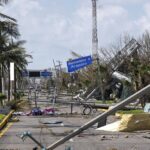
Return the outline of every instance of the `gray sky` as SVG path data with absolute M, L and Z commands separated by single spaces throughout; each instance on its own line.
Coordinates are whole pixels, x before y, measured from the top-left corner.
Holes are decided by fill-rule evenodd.
M 18 21 L 20 31 L 22 35 L 22 39 L 28 41 L 25 45 L 27 51 L 33 55 L 33 63 L 29 64 L 28 68 L 33 69 L 44 69 L 49 67 L 53 67 L 53 59 L 62 61 L 65 67 L 66 62 L 71 55 L 70 52 L 72 50 L 82 55 L 87 55 L 91 54 L 91 17 L 92 13 L 91 6 L 91 0 L 13 0 L 10 4 L 5 6 L 4 8 L 0 8 L 2 12 L 7 14 L 17 19 Z M 150 1 L 148 0 L 98 0 L 98 30 L 99 46 L 105 47 L 109 47 L 110 44 L 116 42 L 122 34 L 129 33 L 136 37 L 140 36 L 144 31 L 150 29 Z

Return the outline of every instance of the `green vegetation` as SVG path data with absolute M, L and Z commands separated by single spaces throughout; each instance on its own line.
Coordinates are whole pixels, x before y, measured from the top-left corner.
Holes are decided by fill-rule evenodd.
M 4 119 L 5 115 L 1 114 L 0 115 L 0 122 Z
M 19 100 L 15 101 L 17 100 L 12 100 L 6 103 L 8 104 L 5 104 L 11 108 L 11 109 L 15 110 L 19 109 L 18 103 L 22 101 Z
M 6 81 L 4 83 L 6 84 L 5 87 L 7 87 L 8 93 L 8 102 L 10 99 L 10 73 L 9 75 L 10 69 L 10 62 L 14 62 L 15 66 L 15 70 L 14 87 L 14 93 L 16 93 L 16 84 L 17 82 L 21 82 L 22 74 L 21 75 L 23 69 L 25 69 L 27 64 L 28 64 L 27 58 L 32 58 L 30 54 L 29 56 L 26 52 L 26 50 L 24 47 L 25 41 L 21 40 L 20 36 L 21 37 L 18 27 L 17 20 L 0 12 L 0 18 L 2 18 L 0 22 L 0 46 L 1 44 L 0 51 L 0 70 L 1 74 L 0 77 L 0 81 L 1 81 L 1 77 L 2 78 Z M 0 0 L 0 6 L 3 6 L 9 2 L 9 0 Z M 0 82 L 0 87 L 0 92 L 2 92 L 2 83 Z M 19 95 L 14 95 L 17 96 Z
M 15 99 L 16 100 L 20 100 L 23 95 L 24 97 L 24 93 L 22 92 L 15 92 L 17 93 L 13 93 L 13 95 Z

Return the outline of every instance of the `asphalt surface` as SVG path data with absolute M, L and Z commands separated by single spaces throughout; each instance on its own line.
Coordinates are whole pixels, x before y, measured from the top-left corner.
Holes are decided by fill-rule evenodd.
M 31 139 L 27 138 L 23 142 L 19 136 L 25 131 L 30 131 L 35 138 L 45 146 L 47 146 L 51 144 L 62 137 L 63 137 L 74 129 L 81 125 L 90 119 L 91 118 L 70 117 L 66 118 L 62 117 L 53 118 L 55 117 L 43 117 L 45 118 L 38 117 L 34 117 L 23 116 L 19 117 L 20 121 L 13 124 L 3 136 L 0 140 L 0 149 L 5 150 L 5 149 L 10 150 L 32 150 L 36 145 Z M 95 131 L 94 127 L 93 127 L 76 137 L 72 139 L 72 141 L 66 143 L 55 149 L 58 150 L 65 150 L 66 147 L 71 145 L 73 149 L 74 150 L 110 150 L 114 149 L 121 150 L 150 150 L 150 139 L 143 137 L 150 137 L 150 131 L 143 131 L 132 133 L 121 133 L 117 132 L 113 133 L 111 132 Z M 40 122 L 54 121 L 55 120 L 59 120 L 63 121 L 64 125 L 44 125 Z
M 0 139 L 0 150 L 31 150 L 37 146 L 31 139 L 27 138 L 23 141 L 20 137 L 22 133 L 26 131 L 30 131 L 35 139 L 42 143 L 46 147 L 50 145 L 71 132 L 75 129 L 79 127 L 93 118 L 97 114 L 93 114 L 93 115 L 86 117 L 79 115 L 58 116 L 57 117 L 47 116 L 19 116 L 19 122 L 15 122 L 11 124 L 8 124 L 9 127 L 4 134 Z M 82 133 L 71 140 L 56 148 L 56 150 L 150 150 L 150 131 L 141 131 L 129 133 L 113 132 L 95 131 L 96 125 L 95 125 Z M 58 106 L 59 113 L 63 112 L 64 113 L 70 113 L 70 106 Z M 50 124 L 43 124 L 50 121 L 62 121 L 62 124 L 56 124 L 58 125 Z M 112 122 L 114 120 L 114 116 L 108 117 L 108 122 Z M 75 112 L 79 112 L 79 108 L 76 106 L 73 110 Z M 46 107 L 49 105 L 43 102 L 42 107 Z M 72 149 L 67 148 L 70 146 Z

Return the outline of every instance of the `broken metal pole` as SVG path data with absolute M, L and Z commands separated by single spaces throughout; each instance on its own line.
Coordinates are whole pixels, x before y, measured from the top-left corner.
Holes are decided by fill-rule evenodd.
M 105 112 L 102 114 L 101 114 L 84 125 L 79 128 L 75 130 L 70 134 L 59 140 L 51 145 L 47 147 L 47 150 L 52 150 L 64 143 L 75 136 L 79 134 L 83 131 L 87 129 L 96 123 L 99 122 L 108 116 L 112 114 L 121 108 L 130 103 L 134 101 L 138 98 L 142 96 L 150 91 L 150 83 L 149 85 L 139 91 L 122 101 L 112 108 L 106 112 Z
M 36 143 L 42 150 L 46 150 L 45 147 L 32 136 L 31 132 L 27 131 L 23 133 L 20 137 L 23 141 L 28 137 Z
M 99 88 L 99 86 L 97 87 L 88 95 L 87 96 L 85 99 L 86 101 L 90 98 L 92 97 L 90 96 L 94 96 L 93 95 Z

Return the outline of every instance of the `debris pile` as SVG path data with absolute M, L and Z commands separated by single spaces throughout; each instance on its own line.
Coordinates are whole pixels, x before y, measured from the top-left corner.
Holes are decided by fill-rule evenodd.
M 18 116 L 29 116 L 30 115 L 35 116 L 48 115 L 54 115 L 55 113 L 55 109 L 53 108 L 49 108 L 41 109 L 40 107 L 36 107 L 34 108 L 29 112 L 14 112 L 13 115 Z
M 126 114 L 122 115 L 122 116 L 121 120 L 115 122 L 99 128 L 96 130 L 110 131 L 115 132 L 113 131 L 129 132 L 141 130 L 150 130 L 150 114 L 140 113 L 142 114 Z

